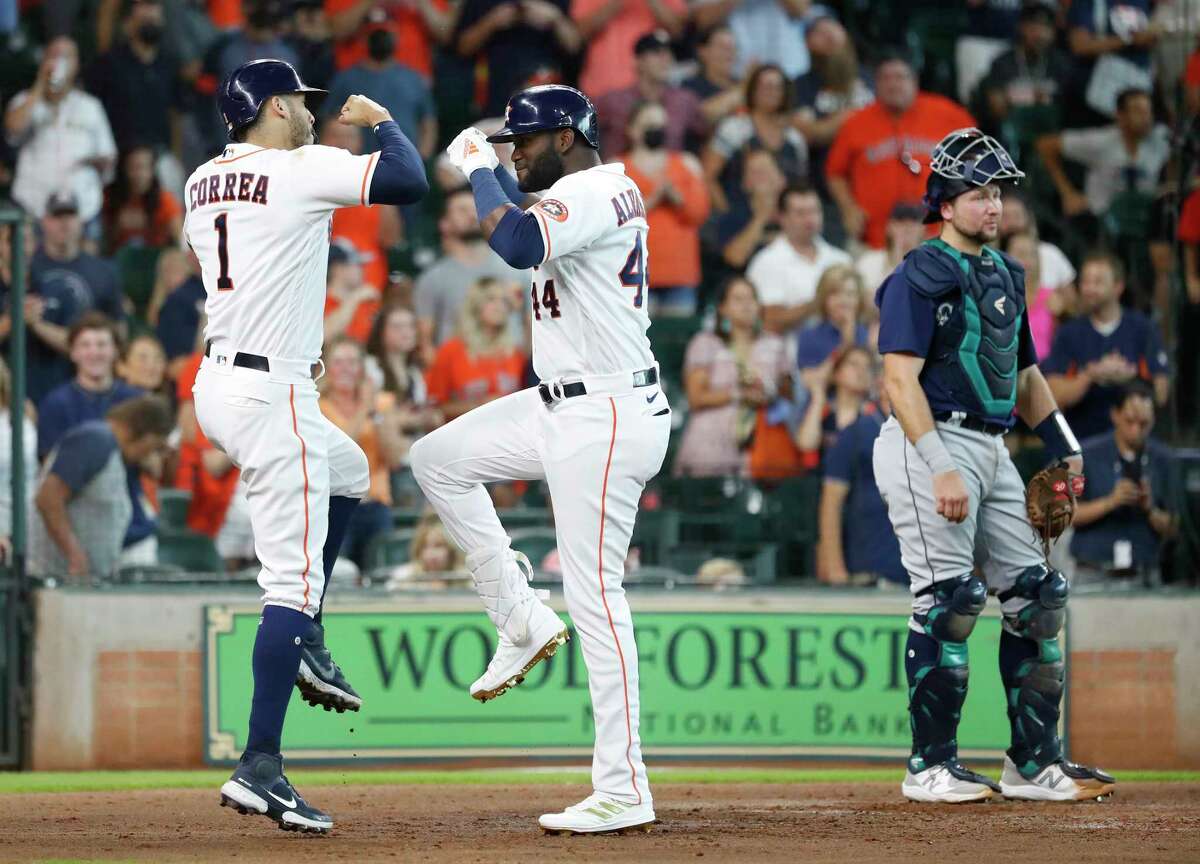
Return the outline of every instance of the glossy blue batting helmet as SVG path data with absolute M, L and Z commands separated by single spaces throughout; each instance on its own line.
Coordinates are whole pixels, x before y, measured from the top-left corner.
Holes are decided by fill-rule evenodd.
M 323 94 L 328 91 L 306 86 L 302 81 L 298 72 L 290 63 L 275 59 L 262 59 L 246 63 L 236 69 L 222 84 L 218 92 L 218 104 L 231 138 L 237 131 L 254 122 L 263 103 L 272 96 L 295 93 L 314 93 Z
M 940 209 L 942 204 L 973 188 L 1004 182 L 1015 183 L 1026 176 L 1015 164 L 1008 152 L 997 140 L 974 127 L 957 129 L 947 134 L 933 149 L 924 203 L 928 210 L 923 223 L 930 224 L 941 220 Z
M 589 98 L 580 91 L 568 86 L 553 84 L 530 87 L 517 93 L 510 99 L 505 112 L 505 126 L 486 139 L 492 143 L 508 142 L 521 135 L 566 128 L 574 129 L 592 149 L 599 149 L 599 134 L 596 110 Z

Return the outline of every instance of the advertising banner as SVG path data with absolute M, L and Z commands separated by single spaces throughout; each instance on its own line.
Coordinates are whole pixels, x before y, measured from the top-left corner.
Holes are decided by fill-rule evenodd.
M 639 611 L 635 615 L 639 659 L 642 739 L 648 755 L 893 757 L 907 755 L 910 747 L 904 656 L 907 618 L 888 614 Z M 294 695 L 283 737 L 288 758 L 320 760 L 495 756 L 584 755 L 591 752 L 593 729 L 586 672 L 576 635 L 551 661 L 537 665 L 523 685 L 484 705 L 471 699 L 467 688 L 486 666 L 494 650 L 495 631 L 483 613 L 362 610 L 331 612 L 324 617 L 327 645 L 365 702 L 361 713 L 340 715 L 313 709 Z M 244 747 L 252 687 L 250 663 L 259 610 L 210 605 L 206 610 L 206 756 L 213 763 L 235 761 Z M 984 616 L 969 639 L 971 681 L 958 741 L 963 755 L 999 755 L 1008 744 L 1009 731 L 997 665 L 1000 618 Z

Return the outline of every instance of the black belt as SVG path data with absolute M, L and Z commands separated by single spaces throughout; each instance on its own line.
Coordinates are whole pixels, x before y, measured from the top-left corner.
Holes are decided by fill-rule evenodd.
M 934 420 L 950 422 L 972 431 L 982 432 L 991 435 L 1002 435 L 1008 432 L 1010 428 L 1002 424 L 991 422 L 969 415 L 957 420 L 953 412 L 942 411 L 934 413 Z
M 236 367 L 247 368 L 266 372 L 270 371 L 269 363 L 266 357 L 260 355 L 238 352 L 234 355 L 233 364 Z M 204 355 L 206 357 L 210 356 L 211 342 L 206 342 Z
M 560 385 L 556 393 L 552 390 L 549 384 L 543 383 L 538 385 L 538 392 L 543 402 L 548 405 L 561 398 L 571 398 L 587 394 L 586 386 L 581 382 L 572 382 Z M 658 374 L 657 369 L 652 367 L 633 373 L 632 378 L 632 386 L 636 388 L 654 385 L 658 383 Z

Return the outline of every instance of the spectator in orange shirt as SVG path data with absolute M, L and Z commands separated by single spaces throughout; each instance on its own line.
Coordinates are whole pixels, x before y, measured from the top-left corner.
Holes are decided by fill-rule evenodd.
M 669 118 L 660 103 L 644 103 L 632 113 L 627 135 L 634 148 L 619 160 L 625 164 L 627 174 L 638 186 L 642 193 L 650 229 L 648 251 L 655 265 L 650 271 L 650 313 L 652 317 L 660 315 L 693 315 L 696 307 L 696 288 L 700 280 L 700 254 L 698 230 L 709 214 L 709 202 L 699 163 L 690 153 L 666 149 L 665 128 Z
M 155 155 L 152 147 L 136 146 L 125 152 L 119 160 L 115 180 L 105 191 L 102 218 L 107 254 L 112 255 L 126 245 L 133 243 L 146 246 L 159 247 L 178 244 L 182 227 L 183 213 L 181 203 L 173 194 L 162 188 L 155 172 Z
M 339 336 L 347 335 L 361 344 L 366 342 L 374 319 L 380 307 L 379 292 L 363 281 L 362 258 L 352 244 L 344 240 L 335 240 L 330 246 L 328 261 L 324 327 L 324 340 L 326 345 Z
M 414 70 L 429 80 L 432 75 L 433 47 L 448 44 L 456 26 L 460 4 L 441 0 L 409 0 L 405 2 L 390 2 L 386 0 L 323 0 L 331 36 L 335 41 L 335 61 L 338 69 L 345 69 L 368 56 L 367 44 L 369 32 L 373 29 L 384 28 L 394 36 L 394 59 Z
M 571 0 L 570 15 L 576 21 L 581 38 L 587 47 L 578 86 L 594 101 L 606 93 L 634 85 L 636 77 L 634 66 L 630 61 L 633 56 L 635 43 L 646 33 L 661 28 L 674 40 L 682 34 L 688 15 L 686 0 Z
M 320 406 L 323 414 L 362 448 L 369 465 L 370 485 L 366 496 L 354 511 L 343 544 L 344 554 L 362 570 L 367 566 L 367 551 L 371 540 L 391 527 L 391 471 L 399 466 L 408 443 L 400 435 L 394 397 L 380 393 L 366 372 L 365 353 L 361 344 L 346 337 L 340 337 L 327 344 L 324 353 L 327 373 L 320 381 Z
M 192 493 L 185 521 L 189 529 L 214 539 L 228 570 L 236 570 L 255 560 L 253 534 L 244 495 L 237 490 L 240 472 L 229 457 L 207 439 L 196 420 L 192 390 L 203 356 L 201 351 L 190 356 L 182 368 L 176 384 L 176 399 L 179 406 L 177 424 L 180 431 L 179 458 L 175 478 L 175 487 Z
M 389 272 L 387 250 L 400 244 L 403 238 L 403 228 L 399 209 L 393 205 L 375 204 L 362 206 L 340 208 L 334 211 L 331 238 L 349 241 L 362 257 L 363 281 L 382 293 L 387 284 Z M 363 152 L 361 136 L 357 127 L 339 123 L 335 117 L 328 117 L 320 128 L 320 140 L 322 144 L 345 149 L 357 156 Z
M 441 345 L 426 378 L 430 398 L 449 421 L 474 408 L 520 389 L 527 359 L 511 337 L 508 324 L 512 291 L 503 281 L 486 277 L 473 284 L 461 311 L 459 334 Z
M 948 131 L 976 125 L 973 119 L 961 106 L 942 96 L 918 91 L 916 75 L 908 61 L 896 53 L 884 55 L 875 68 L 876 102 L 851 114 L 839 131 L 827 156 L 826 168 L 829 191 L 839 207 L 848 238 L 862 238 L 872 248 L 884 247 L 886 224 L 893 207 L 897 202 L 919 200 L 923 197 L 933 147 Z
M 1185 283 L 1188 301 L 1193 304 L 1200 304 L 1200 188 L 1192 191 L 1185 200 L 1180 214 L 1177 235 L 1184 252 L 1184 269 Z

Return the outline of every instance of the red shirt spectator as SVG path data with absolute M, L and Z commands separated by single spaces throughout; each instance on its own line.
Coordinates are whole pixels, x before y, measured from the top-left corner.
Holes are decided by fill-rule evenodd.
M 687 17 L 687 2 L 681 0 L 571 0 L 570 15 L 576 21 L 583 39 L 588 46 L 579 80 L 579 88 L 594 100 L 611 91 L 631 86 L 635 83 L 636 75 L 631 60 L 637 39 L 660 26 L 672 36 L 679 36 Z
M 367 38 L 372 29 L 387 29 L 394 38 L 394 57 L 396 61 L 413 69 L 428 79 L 432 74 L 432 49 L 435 42 L 445 41 L 453 27 L 453 18 L 448 12 L 449 0 L 412 0 L 406 3 L 377 0 L 324 0 L 324 8 L 335 42 L 334 48 L 336 68 L 342 70 L 368 57 Z
M 102 213 L 106 244 L 110 255 L 133 241 L 152 248 L 178 244 L 184 213 L 180 201 L 170 192 L 162 188 L 155 174 L 155 155 L 150 147 L 136 147 L 126 152 L 121 158 L 114 182 L 106 188 Z
M 956 103 L 939 95 L 918 92 L 915 75 L 906 62 L 893 56 L 879 63 L 876 74 L 877 101 L 849 116 L 834 140 L 825 165 L 830 190 L 840 209 L 849 237 L 861 237 L 875 249 L 885 245 L 887 220 L 895 204 L 923 198 L 933 148 L 943 136 L 955 129 L 977 125 L 971 115 Z
M 227 510 L 235 492 L 240 473 L 224 453 L 216 449 L 206 437 L 195 419 L 192 390 L 203 356 L 199 351 L 191 357 L 180 373 L 176 386 L 176 398 L 180 407 L 179 422 L 182 433 L 175 487 L 192 493 L 185 522 L 190 529 L 215 539 L 224 523 Z
M 653 265 L 650 271 L 650 288 L 697 286 L 700 280 L 699 228 L 707 218 L 710 210 L 708 193 L 697 160 L 689 154 L 670 151 L 663 146 L 667 116 L 662 106 L 648 102 L 631 119 L 629 135 L 633 149 L 620 159 L 625 163 L 627 176 L 637 184 L 643 195 L 649 224 L 648 249 Z
M 511 306 L 508 287 L 498 279 L 484 278 L 472 286 L 464 303 L 459 335 L 441 344 L 426 377 L 429 399 L 441 408 L 447 421 L 498 397 L 516 392 L 522 383 L 526 360 L 525 354 L 509 339 L 508 318 Z

